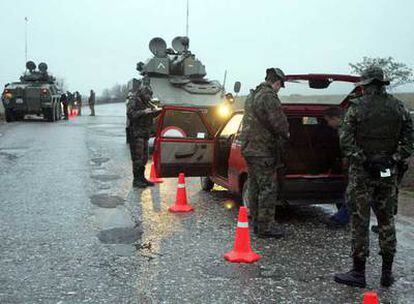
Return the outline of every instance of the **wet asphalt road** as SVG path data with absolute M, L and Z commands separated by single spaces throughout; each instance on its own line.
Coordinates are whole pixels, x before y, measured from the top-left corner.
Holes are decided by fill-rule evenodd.
M 175 199 L 176 179 L 168 179 L 159 186 L 144 190 L 133 190 L 128 148 L 124 138 L 125 117 L 123 104 L 96 106 L 97 117 L 82 116 L 70 121 L 62 121 L 54 124 L 41 121 L 29 121 L 0 125 L 0 303 L 360 303 L 364 289 L 344 287 L 333 282 L 332 276 L 335 271 L 349 269 L 349 230 L 328 230 L 323 222 L 333 209 L 329 207 L 292 207 L 281 211 L 277 218 L 288 234 L 283 240 L 252 240 L 254 248 L 263 255 L 262 260 L 254 264 L 246 265 L 227 263 L 221 256 L 232 247 L 237 211 L 233 198 L 220 188 L 206 194 L 201 191 L 197 179 L 187 179 L 187 189 L 189 200 L 196 210 L 191 214 L 169 214 L 167 209 Z M 368 290 L 377 290 L 382 303 L 414 303 L 414 227 L 412 217 L 399 216 L 397 221 L 399 242 L 395 270 L 397 278 L 396 284 L 388 290 L 379 287 L 380 260 L 376 234 L 371 234 L 371 255 L 368 266 Z

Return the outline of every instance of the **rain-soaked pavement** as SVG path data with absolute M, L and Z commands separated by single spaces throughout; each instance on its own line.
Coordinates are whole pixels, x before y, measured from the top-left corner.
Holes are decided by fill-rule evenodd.
M 329 207 L 292 207 L 281 211 L 278 219 L 288 235 L 282 240 L 260 240 L 253 237 L 253 247 L 264 256 L 258 263 L 247 265 L 227 263 L 221 256 L 232 247 L 237 211 L 231 196 L 220 188 L 208 193 L 201 192 L 197 178 L 187 180 L 187 193 L 196 212 L 189 214 L 171 214 L 167 210 L 175 198 L 176 179 L 169 179 L 156 187 L 142 191 L 131 188 L 131 172 L 128 147 L 124 135 L 125 109 L 123 104 L 97 106 L 97 117 L 82 116 L 74 120 L 49 123 L 34 120 L 0 125 L 0 303 L 361 303 L 361 296 L 365 290 L 376 290 L 382 303 L 414 303 L 414 226 L 412 217 L 399 215 L 397 222 L 399 243 L 395 269 L 397 280 L 393 288 L 385 289 L 379 287 L 380 258 L 378 254 L 377 235 L 371 234 L 371 255 L 368 266 L 368 289 L 351 288 L 333 283 L 332 276 L 335 271 L 349 269 L 349 230 L 332 230 L 325 227 L 324 220 L 333 209 Z

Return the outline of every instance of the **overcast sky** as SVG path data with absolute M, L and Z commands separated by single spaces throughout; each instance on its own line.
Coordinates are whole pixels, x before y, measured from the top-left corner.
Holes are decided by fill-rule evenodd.
M 408 0 L 291 0 L 287 1 L 273 0 L 190 0 L 190 49 L 205 64 L 209 79 L 223 80 L 224 70 L 228 70 L 228 90 L 236 79 L 241 81 L 243 93 L 256 86 L 264 77 L 265 68 L 272 66 L 280 67 L 287 73 L 313 73 L 317 72 L 350 73 L 348 63 L 358 61 L 364 56 L 390 56 L 414 68 L 414 1 Z M 24 70 L 24 59 L 25 16 L 29 17 L 29 58 L 37 63 L 44 61 L 48 63 L 49 69 L 55 76 L 64 78 L 70 90 L 78 90 L 85 93 L 92 87 L 98 92 L 117 83 L 121 84 L 138 75 L 135 66 L 138 61 L 144 61 L 151 55 L 147 44 L 155 35 L 164 38 L 168 45 L 174 36 L 185 35 L 186 0 L 88 0 L 84 1 L 76 0 L 0 0 L 0 27 L 1 31 L 0 48 L 0 87 L 10 81 L 15 81 Z M 406 86 L 401 90 L 414 92 L 414 86 Z

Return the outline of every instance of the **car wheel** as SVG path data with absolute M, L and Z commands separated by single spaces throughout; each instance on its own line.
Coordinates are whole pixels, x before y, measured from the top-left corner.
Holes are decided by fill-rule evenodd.
M 246 180 L 243 184 L 242 190 L 241 201 L 241 205 L 246 207 L 248 208 L 250 207 L 249 200 L 249 193 L 248 180 Z
M 211 177 L 201 177 L 200 180 L 201 187 L 203 191 L 210 191 L 212 190 L 214 186 L 214 182 L 209 178 Z

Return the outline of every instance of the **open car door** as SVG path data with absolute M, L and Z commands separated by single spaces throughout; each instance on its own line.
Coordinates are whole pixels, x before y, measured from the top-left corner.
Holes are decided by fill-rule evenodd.
M 205 114 L 202 109 L 174 106 L 165 106 L 159 116 L 153 156 L 155 168 L 158 176 L 163 177 L 177 177 L 180 173 L 184 173 L 188 176 L 206 176 L 211 174 L 214 156 L 214 136 L 213 131 L 205 119 Z

